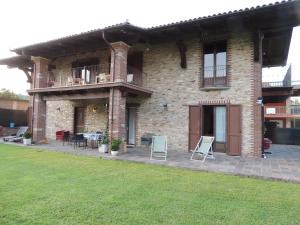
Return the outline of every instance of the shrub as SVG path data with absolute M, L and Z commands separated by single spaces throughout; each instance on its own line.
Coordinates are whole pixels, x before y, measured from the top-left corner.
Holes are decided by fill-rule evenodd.
M 26 132 L 23 134 L 23 138 L 26 139 L 31 139 L 32 138 L 32 134 L 30 132 Z
M 122 142 L 120 139 L 113 139 L 111 145 L 111 151 L 118 151 L 119 149 L 119 147 Z
M 108 137 L 106 135 L 102 137 L 104 138 L 102 139 L 101 144 L 108 144 L 109 140 L 108 142 Z

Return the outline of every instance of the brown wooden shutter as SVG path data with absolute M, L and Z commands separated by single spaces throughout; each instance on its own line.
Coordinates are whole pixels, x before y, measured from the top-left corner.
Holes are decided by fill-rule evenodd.
M 199 140 L 201 136 L 201 128 L 202 106 L 190 106 L 189 109 L 189 150 L 194 150 L 195 147 Z
M 228 108 L 228 147 L 227 151 L 228 155 L 241 155 L 241 106 L 239 105 L 229 105 Z

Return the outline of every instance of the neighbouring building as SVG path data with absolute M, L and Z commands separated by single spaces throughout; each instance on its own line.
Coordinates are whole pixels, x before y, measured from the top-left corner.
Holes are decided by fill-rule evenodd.
M 291 128 L 295 126 L 295 122 L 300 118 L 300 105 L 294 104 L 292 101 L 292 97 L 300 97 L 300 81 L 292 81 L 291 76 L 292 66 L 290 65 L 282 81 L 263 82 L 262 87 L 263 87 L 262 92 L 263 97 L 264 101 L 264 116 L 265 122 L 277 122 L 277 127 L 284 128 Z
M 28 123 L 28 110 L 29 102 L 28 100 L 18 99 L 14 99 L 6 97 L 0 97 L 0 128 L 1 126 L 0 132 L 0 136 L 3 136 L 8 135 L 11 133 L 15 133 L 15 132 L 19 126 L 26 126 Z
M 142 136 L 152 133 L 168 136 L 168 148 L 172 151 L 187 151 L 194 148 L 201 135 L 215 135 L 215 151 L 225 152 L 230 155 L 255 156 L 260 157 L 262 145 L 262 106 L 259 101 L 262 95 L 262 68 L 286 64 L 293 27 L 300 25 L 300 1 L 284 1 L 278 3 L 188 20 L 150 28 L 141 28 L 127 22 L 58 39 L 19 48 L 12 50 L 20 56 L 0 60 L 0 64 L 22 69 L 28 77 L 31 87 L 28 92 L 31 96 L 31 103 L 33 114 L 32 127 L 34 141 L 41 141 L 46 137 L 50 139 L 55 137 L 55 131 L 63 129 L 75 132 L 88 131 L 108 131 L 110 137 L 126 140 L 128 144 L 140 146 Z

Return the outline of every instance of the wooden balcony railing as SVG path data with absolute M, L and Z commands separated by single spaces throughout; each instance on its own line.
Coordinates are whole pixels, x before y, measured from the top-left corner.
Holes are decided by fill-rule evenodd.
M 112 82 L 112 77 L 110 73 L 110 64 L 100 64 L 98 65 L 93 65 L 81 67 L 71 68 L 69 73 L 66 74 L 54 75 L 54 73 L 49 72 L 48 78 L 47 87 L 63 87 L 85 85 L 96 84 L 100 84 Z M 140 70 L 128 66 L 127 71 L 127 75 L 124 82 L 135 85 L 142 86 L 142 82 L 143 74 Z
M 227 65 L 221 65 L 219 66 L 214 66 L 204 67 L 202 71 L 202 86 L 205 87 L 227 87 L 228 85 L 228 74 L 229 66 Z

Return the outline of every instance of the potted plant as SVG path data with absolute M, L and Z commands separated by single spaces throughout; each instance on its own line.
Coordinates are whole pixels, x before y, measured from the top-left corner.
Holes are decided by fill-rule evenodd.
M 98 146 L 98 151 L 101 153 L 107 153 L 108 151 L 108 137 L 106 136 L 104 136 L 102 140 Z
M 111 155 L 114 156 L 118 155 L 119 151 L 120 144 L 123 142 L 119 139 L 113 139 L 111 145 Z
M 23 135 L 23 144 L 26 145 L 31 145 L 32 141 L 31 140 L 32 136 L 30 132 L 25 132 Z

